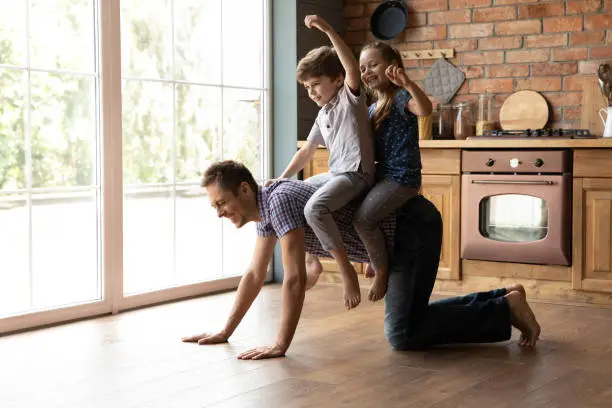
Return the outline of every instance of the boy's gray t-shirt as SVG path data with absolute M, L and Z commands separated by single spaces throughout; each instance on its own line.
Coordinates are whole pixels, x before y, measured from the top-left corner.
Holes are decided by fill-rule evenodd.
M 311 143 L 325 145 L 330 152 L 329 165 L 329 171 L 333 174 L 348 172 L 361 172 L 367 174 L 373 181 L 375 172 L 373 145 L 373 132 L 365 99 L 365 93 L 362 89 L 358 95 L 354 95 L 344 81 L 344 85 L 333 99 L 320 109 L 314 124 L 307 139 Z

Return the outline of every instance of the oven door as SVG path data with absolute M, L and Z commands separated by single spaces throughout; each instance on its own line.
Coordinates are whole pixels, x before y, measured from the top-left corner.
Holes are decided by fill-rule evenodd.
M 462 179 L 461 242 L 461 256 L 465 259 L 556 265 L 571 265 L 571 259 L 571 175 L 485 175 L 463 174 Z

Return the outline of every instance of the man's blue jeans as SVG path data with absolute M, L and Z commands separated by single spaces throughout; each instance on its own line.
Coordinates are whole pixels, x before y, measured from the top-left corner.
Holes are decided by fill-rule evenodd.
M 398 211 L 394 249 L 390 262 L 388 289 L 385 298 L 385 336 L 393 348 L 403 350 L 414 350 L 442 344 L 463 343 L 483 343 L 505 341 L 511 337 L 510 309 L 503 295 L 507 294 L 504 288 L 486 292 L 474 293 L 469 295 L 436 301 L 428 303 L 433 288 L 439 263 L 442 237 L 442 222 L 440 214 L 433 204 L 419 194 L 409 201 Z

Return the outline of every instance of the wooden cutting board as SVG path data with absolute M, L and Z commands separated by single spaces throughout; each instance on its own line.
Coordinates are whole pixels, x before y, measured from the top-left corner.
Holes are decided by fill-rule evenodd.
M 500 124 L 503 130 L 508 130 L 543 129 L 549 118 L 549 110 L 547 102 L 542 95 L 537 92 L 529 90 L 522 90 L 514 93 L 506 99 L 501 108 L 500 113 Z
M 590 130 L 592 135 L 601 136 L 603 135 L 604 125 L 599 115 L 599 109 L 607 106 L 606 101 L 601 91 L 597 77 L 588 77 L 584 83 L 582 97 L 581 128 Z

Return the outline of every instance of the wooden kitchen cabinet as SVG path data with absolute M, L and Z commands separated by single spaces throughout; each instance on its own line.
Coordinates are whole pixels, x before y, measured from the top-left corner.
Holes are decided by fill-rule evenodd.
M 460 280 L 460 153 L 460 149 L 451 149 L 438 151 L 426 150 L 421 151 L 422 158 L 423 174 L 421 193 L 433 203 L 441 213 L 443 224 L 443 238 L 438 278 Z M 316 152 L 311 161 L 303 170 L 303 179 L 328 171 L 328 164 L 329 154 L 327 150 L 320 148 Z M 325 272 L 337 273 L 338 269 L 333 259 L 322 259 L 323 268 Z M 359 274 L 365 272 L 365 265 L 359 264 L 354 264 Z
M 601 292 L 612 292 L 612 178 L 574 178 L 573 213 L 573 251 L 572 284 L 573 289 Z
M 424 174 L 422 177 L 422 185 L 421 194 L 433 203 L 441 214 L 443 227 L 443 232 L 441 254 L 437 277 L 439 279 L 451 279 L 456 280 L 460 279 L 460 175 L 428 175 Z

